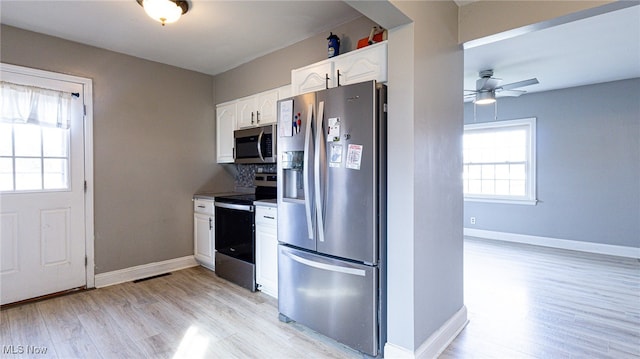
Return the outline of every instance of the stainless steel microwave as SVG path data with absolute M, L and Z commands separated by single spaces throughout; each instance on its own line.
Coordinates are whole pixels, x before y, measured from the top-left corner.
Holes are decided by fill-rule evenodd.
M 234 131 L 234 162 L 244 164 L 275 163 L 277 158 L 276 145 L 277 133 L 275 124 L 252 128 L 242 129 Z

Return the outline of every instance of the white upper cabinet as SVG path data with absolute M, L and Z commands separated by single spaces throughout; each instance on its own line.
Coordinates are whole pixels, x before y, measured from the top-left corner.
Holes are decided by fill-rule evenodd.
M 334 87 L 333 83 L 334 63 L 333 61 L 324 61 L 298 69 L 292 70 L 292 87 L 294 95 L 323 90 L 329 87 Z
M 238 128 L 245 128 L 276 123 L 276 108 L 278 97 L 278 90 L 274 89 L 244 98 L 238 100 L 237 104 L 238 124 Z
M 236 108 L 237 102 L 233 102 L 221 104 L 216 107 L 216 141 L 217 163 L 234 163 L 234 143 L 233 132 L 236 128 Z
M 353 51 L 337 57 L 335 61 L 336 74 L 336 78 L 340 85 L 345 85 L 372 80 L 383 83 L 387 81 L 387 43 L 383 42 L 363 48 L 358 51 Z
M 292 85 L 293 95 L 301 94 L 325 89 L 333 87 L 372 80 L 383 82 L 387 82 L 387 43 L 386 41 L 356 50 L 301 68 L 292 70 Z
M 263 125 L 275 123 L 277 122 L 277 102 L 279 98 L 278 90 L 276 89 L 261 93 L 257 95 L 257 110 L 258 114 L 257 119 L 257 125 Z
M 256 113 L 256 98 L 253 96 L 237 100 L 237 128 L 242 128 L 254 126 Z
M 250 96 L 216 105 L 216 139 L 217 163 L 234 163 L 234 130 L 272 124 L 277 123 L 277 100 L 291 96 L 291 85 L 286 85 L 281 87 L 263 92 Z

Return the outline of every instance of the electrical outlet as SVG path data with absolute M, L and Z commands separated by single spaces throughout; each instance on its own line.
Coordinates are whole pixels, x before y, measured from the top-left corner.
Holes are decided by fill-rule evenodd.
M 470 224 L 475 225 L 476 223 L 476 217 L 470 217 Z

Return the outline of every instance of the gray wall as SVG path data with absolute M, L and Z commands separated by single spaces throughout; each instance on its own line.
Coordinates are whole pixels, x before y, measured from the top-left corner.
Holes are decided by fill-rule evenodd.
M 0 62 L 86 77 L 93 80 L 94 106 L 95 252 L 96 274 L 193 254 L 193 228 L 192 195 L 200 189 L 225 191 L 233 188 L 233 178 L 215 164 L 215 117 L 213 101 L 213 78 L 207 75 L 145 60 L 40 34 L 2 25 L 1 32 Z
M 499 98 L 498 103 L 498 119 L 503 120 L 530 117 L 537 117 L 537 195 L 539 202 L 536 206 L 470 202 L 464 202 L 464 227 L 487 230 L 640 248 L 640 79 L 627 80 L 524 95 L 518 98 Z M 477 122 L 490 121 L 493 117 L 493 106 L 477 106 Z M 465 123 L 473 123 L 473 105 L 469 102 L 465 107 Z M 477 220 L 476 225 L 471 225 L 468 219 L 474 215 Z
M 413 322 L 414 332 L 413 343 L 403 343 L 418 348 L 463 306 L 463 253 L 462 230 L 459 225 L 462 215 L 461 150 L 461 141 L 463 109 L 457 98 L 462 89 L 463 52 L 458 45 L 458 8 L 454 2 L 403 2 L 393 2 L 403 12 L 413 20 L 413 119 L 413 128 L 407 128 L 390 141 L 390 145 L 401 142 L 408 133 L 413 135 L 413 181 L 414 200 L 412 212 L 414 222 L 413 247 L 414 276 L 412 288 L 405 288 L 404 293 L 413 293 Z M 403 54 L 395 54 L 397 61 L 389 66 L 405 67 Z M 398 153 L 389 160 L 399 164 L 403 164 L 404 154 Z M 399 239 L 390 232 L 390 243 Z M 394 340 L 407 340 L 395 333 Z M 402 172 L 396 172 L 393 176 L 402 176 Z M 433 87 L 425 84 L 438 84 Z M 397 309 L 401 303 L 395 303 Z
M 463 53 L 458 43 L 458 9 L 454 1 L 392 1 L 393 5 L 410 20 L 409 24 L 392 27 L 389 23 L 397 19 L 383 3 L 354 1 L 350 3 L 371 18 L 390 28 L 389 47 L 388 212 L 388 343 L 414 353 L 455 314 L 463 308 L 463 246 L 461 221 L 463 212 L 461 173 L 461 141 L 463 122 L 463 108 L 459 99 L 462 92 Z
M 337 35 L 341 40 L 340 53 L 342 54 L 356 49 L 358 39 L 368 36 L 372 27 L 378 24 L 363 16 L 352 21 L 282 49 L 266 55 L 228 71 L 215 76 L 215 103 L 221 103 L 285 85 L 290 84 L 291 80 L 291 70 L 309 65 L 327 58 L 327 37 L 330 31 Z

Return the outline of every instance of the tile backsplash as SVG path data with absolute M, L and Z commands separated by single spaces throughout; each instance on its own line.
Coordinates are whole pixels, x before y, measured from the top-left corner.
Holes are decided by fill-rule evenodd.
M 255 173 L 276 173 L 277 168 L 275 164 L 237 164 L 236 167 L 235 184 L 236 188 L 254 188 L 253 180 L 254 182 Z

